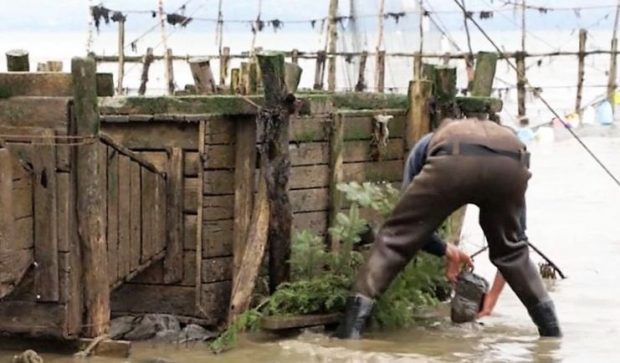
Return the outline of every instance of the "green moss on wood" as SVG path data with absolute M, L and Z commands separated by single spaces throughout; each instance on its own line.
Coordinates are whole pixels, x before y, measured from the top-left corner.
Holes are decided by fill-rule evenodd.
M 501 99 L 490 97 L 476 97 L 473 96 L 469 97 L 456 97 L 456 103 L 458 107 L 462 112 L 466 114 L 471 113 L 499 113 L 502 109 L 503 105 L 503 101 Z
M 365 109 L 406 109 L 408 105 L 407 95 L 368 93 L 336 93 L 332 95 L 335 108 L 346 109 L 360 110 Z

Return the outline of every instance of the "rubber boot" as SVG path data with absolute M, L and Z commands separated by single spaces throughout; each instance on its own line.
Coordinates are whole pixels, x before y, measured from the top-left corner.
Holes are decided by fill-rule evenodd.
M 540 303 L 529 309 L 528 311 L 534 323 L 537 325 L 539 333 L 541 337 L 561 337 L 562 335 L 556 314 L 554 305 L 552 301 L 548 300 Z
M 357 293 L 356 295 L 348 297 L 345 310 L 344 315 L 337 330 L 336 329 L 335 337 L 342 339 L 359 339 L 362 331 L 365 326 L 367 320 L 371 313 L 374 306 L 374 301 L 366 296 Z

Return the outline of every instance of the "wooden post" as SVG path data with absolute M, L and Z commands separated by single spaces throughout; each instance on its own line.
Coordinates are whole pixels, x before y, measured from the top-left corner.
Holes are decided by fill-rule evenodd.
M 616 82 L 617 72 L 617 50 L 618 46 L 617 33 L 618 24 L 620 16 L 620 0 L 619 0 L 616 9 L 616 13 L 614 22 L 613 35 L 611 43 L 611 47 L 610 66 L 608 82 L 607 93 L 607 97 L 612 106 L 612 110 L 615 110 L 614 103 L 614 94 L 617 86 Z
M 248 94 L 256 94 L 258 90 L 259 79 L 258 78 L 258 67 L 256 62 L 251 62 L 249 63 L 248 64 L 248 76 L 247 78 L 248 82 L 246 86 L 246 91 L 247 89 Z
M 203 247 L 203 229 L 204 197 L 204 166 L 207 159 L 205 142 L 207 129 L 206 121 L 202 120 L 199 124 L 198 150 L 199 154 L 200 166 L 198 176 L 198 197 L 196 222 L 195 255 L 195 310 L 199 315 L 203 315 L 202 296 L 202 269 Z
M 174 93 L 175 86 L 174 85 L 173 61 L 172 53 L 172 49 L 168 48 L 166 51 L 165 62 L 166 60 L 166 70 L 167 88 L 168 94 L 171 95 Z
M 0 251 L 5 251 L 9 250 L 15 235 L 15 223 L 13 199 L 13 170 L 11 158 L 11 155 L 8 149 L 4 148 L 0 145 L 0 203 L 2 203 L 3 207 L 0 211 Z M 4 297 L 7 291 L 3 289 L 4 284 L 0 282 L 0 297 Z
M 29 63 L 29 54 L 26 50 L 18 49 L 14 49 L 6 52 L 7 64 L 7 68 L 8 72 L 27 72 L 30 70 Z
M 470 91 L 472 96 L 482 96 L 487 97 L 491 96 L 494 78 L 496 70 L 496 66 L 498 58 L 498 54 L 494 52 L 479 52 L 477 56 L 476 65 Z
M 38 62 L 37 65 L 37 72 L 47 72 L 49 71 L 48 64 L 43 62 Z
M 302 68 L 298 65 L 293 63 L 285 63 L 285 82 L 286 86 L 290 93 L 294 93 L 296 92 L 301 79 L 302 72 Z
M 63 70 L 63 65 L 62 61 L 47 61 L 46 63 L 47 67 L 47 71 L 52 72 L 62 72 Z
M 149 47 L 143 59 L 143 67 L 141 77 L 141 83 L 138 91 L 139 95 L 145 95 L 147 82 L 148 82 L 148 75 L 150 66 L 153 61 L 153 49 Z
M 367 61 L 368 53 L 367 51 L 363 51 L 360 57 L 360 60 L 358 74 L 358 80 L 355 87 L 355 91 L 358 92 L 362 92 L 366 89 L 365 72 L 366 65 Z
M 422 57 L 420 52 L 416 52 L 414 56 L 414 62 L 413 79 L 423 79 L 422 72 L 423 65 L 422 62 Z
M 220 54 L 220 84 L 221 88 L 225 88 L 226 80 L 227 77 L 230 60 L 230 47 L 224 47 L 222 50 L 222 54 Z
M 376 91 L 380 93 L 384 93 L 385 73 L 385 51 L 383 50 L 378 52 L 377 53 L 377 59 L 376 72 L 377 72 L 375 77 L 376 83 Z
M 183 172 L 184 168 L 183 159 L 183 150 L 180 148 L 172 148 L 169 154 L 167 171 L 166 188 L 166 224 L 167 242 L 166 255 L 164 261 L 164 283 L 173 283 L 181 281 L 183 277 L 183 183 L 184 179 Z
M 516 52 L 515 55 L 517 71 L 517 82 L 518 104 L 518 116 L 523 118 L 526 114 L 526 107 L 525 103 L 526 97 L 526 88 L 525 53 L 521 52 Z
M 124 55 L 125 37 L 125 18 L 123 15 L 118 22 L 118 55 L 119 59 L 118 64 L 117 95 L 122 95 L 124 91 L 123 87 L 125 54 Z
M 335 53 L 337 52 L 337 22 L 338 4 L 338 0 L 330 0 L 329 6 L 328 27 L 328 34 L 329 38 L 328 49 L 329 56 L 328 69 L 328 91 L 335 91 L 336 87 L 336 57 Z
M 77 180 L 76 188 L 78 217 L 78 230 L 84 269 L 83 274 L 85 306 L 86 311 L 85 334 L 89 337 L 99 336 L 107 332 L 110 318 L 110 296 L 107 261 L 107 244 L 104 228 L 105 211 L 102 207 L 104 199 L 102 185 L 104 166 L 100 164 L 99 152 L 97 143 L 78 146 L 76 154 L 76 164 Z M 74 94 L 74 105 L 76 124 L 76 134 L 85 137 L 93 137 L 99 133 L 99 124 L 96 89 L 96 66 L 93 58 L 73 58 L 72 63 L 72 71 Z
M 234 211 L 235 215 L 233 233 L 233 276 L 237 276 L 239 270 L 242 262 L 244 253 L 248 239 L 248 231 L 251 221 L 253 206 L 252 200 L 254 195 L 254 183 L 249 181 L 255 181 L 256 157 L 256 121 L 252 119 L 239 121 L 236 124 L 235 157 L 235 180 Z
M 216 86 L 212 71 L 210 65 L 210 60 L 207 58 L 192 58 L 188 60 L 188 61 L 196 89 L 199 94 L 210 94 L 216 92 Z
M 291 53 L 291 63 L 296 64 L 298 64 L 299 59 L 299 53 L 298 49 L 293 49 Z
M 429 81 L 420 79 L 409 82 L 409 108 L 407 116 L 406 131 L 406 136 L 407 150 L 410 150 L 422 136 L 431 131 L 430 102 L 432 91 L 432 83 Z
M 239 93 L 243 95 L 245 95 L 249 93 L 249 63 L 247 62 L 241 62 L 240 66 L 239 79 Z
M 447 118 L 455 117 L 454 112 L 454 102 L 457 91 L 456 88 L 456 67 L 436 66 L 434 69 L 434 78 L 433 93 L 435 100 L 437 109 L 432 123 L 434 128 L 438 127 L 443 120 Z
M 336 224 L 336 217 L 342 207 L 342 193 L 337 189 L 337 185 L 343 181 L 343 157 L 344 135 L 344 126 L 342 114 L 334 114 L 333 124 L 331 130 L 329 147 L 330 165 L 329 198 L 329 210 L 328 212 L 329 226 L 332 227 Z M 329 242 L 331 251 L 339 251 L 340 241 L 330 236 Z
M 240 81 L 240 69 L 238 68 L 233 68 L 231 71 L 231 78 L 230 93 L 232 94 L 236 94 L 240 93 L 239 85 Z
M 577 89 L 575 107 L 575 112 L 581 116 L 582 114 L 581 106 L 583 85 L 584 79 L 585 55 L 587 35 L 587 29 L 580 29 L 579 36 L 579 52 L 578 61 L 579 59 L 578 68 L 578 72 Z
M 319 51 L 317 53 L 315 73 L 315 79 L 313 88 L 316 90 L 322 90 L 323 88 L 323 84 L 325 65 L 326 56 L 325 51 Z
M 270 292 L 274 292 L 278 285 L 289 280 L 290 270 L 289 262 L 291 250 L 292 209 L 288 193 L 288 184 L 290 172 L 289 141 L 289 118 L 293 104 L 285 83 L 284 55 L 280 53 L 259 55 L 258 60 L 262 73 L 265 97 L 265 117 L 262 121 L 265 127 L 263 145 L 268 165 L 266 177 L 270 207 L 269 230 L 269 277 Z

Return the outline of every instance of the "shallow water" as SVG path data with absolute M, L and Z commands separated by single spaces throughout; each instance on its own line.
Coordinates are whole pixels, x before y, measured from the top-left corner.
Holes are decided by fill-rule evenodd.
M 556 304 L 565 336 L 561 339 L 540 339 L 524 308 L 508 288 L 500 298 L 493 315 L 475 323 L 455 326 L 448 322 L 446 306 L 442 306 L 424 326 L 373 335 L 362 341 L 347 342 L 330 339 L 320 334 L 306 333 L 298 337 L 276 340 L 258 336 L 242 341 L 239 348 L 215 357 L 202 345 L 180 346 L 164 346 L 151 343 L 134 344 L 131 359 L 92 358 L 92 362 L 112 363 L 121 362 L 144 362 L 150 358 L 162 358 L 174 362 L 399 362 L 599 362 L 620 361 L 620 286 L 617 275 L 620 253 L 620 189 L 572 138 L 549 145 L 532 145 L 532 177 L 528 194 L 528 233 L 531 241 L 556 262 L 568 277 L 564 280 L 548 281 L 548 289 Z M 620 175 L 620 138 L 587 137 L 583 140 L 616 175 Z M 477 225 L 476 207 L 470 207 L 466 216 L 462 246 L 471 253 L 484 244 L 483 236 Z M 484 254 L 476 258 L 476 272 L 492 281 L 494 269 Z M 73 358 L 66 356 L 43 354 L 46 362 L 71 362 Z M 1 352 L 0 361 L 7 361 L 12 352 Z M 542 259 L 533 253 L 535 263 Z

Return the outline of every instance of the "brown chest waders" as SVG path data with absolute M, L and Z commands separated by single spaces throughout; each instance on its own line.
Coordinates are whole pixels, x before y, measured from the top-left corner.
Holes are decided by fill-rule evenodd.
M 542 335 L 559 337 L 560 331 L 551 300 L 544 287 L 542 280 L 530 258 L 527 243 L 518 238 L 520 229 L 519 214 L 525 203 L 525 193 L 530 175 L 528 169 L 529 157 L 524 146 L 511 131 L 490 121 L 470 120 L 446 121 L 434 135 L 430 143 L 427 161 L 419 175 L 415 177 L 380 230 L 369 257 L 358 273 L 354 287 L 354 292 L 338 335 L 345 338 L 354 336 L 345 330 L 358 329 L 357 336 L 370 312 L 367 303 L 385 291 L 392 281 L 446 218 L 453 212 L 465 204 L 476 204 L 480 210 L 479 222 L 489 243 L 490 258 L 527 309 Z M 356 315 L 355 306 L 363 306 L 364 318 Z

